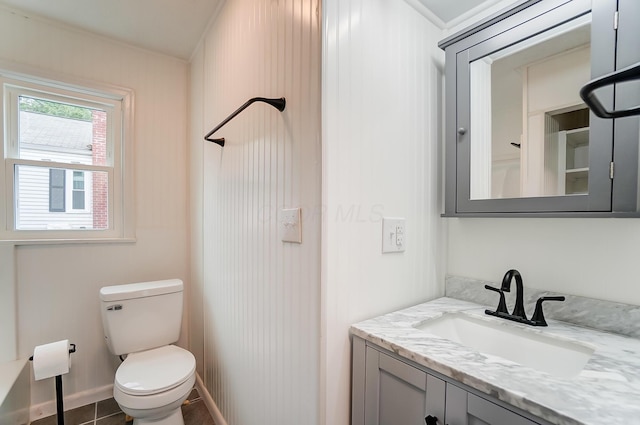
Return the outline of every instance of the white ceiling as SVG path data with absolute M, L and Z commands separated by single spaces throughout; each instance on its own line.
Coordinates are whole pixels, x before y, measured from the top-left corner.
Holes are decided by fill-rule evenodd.
M 214 12 L 224 0 L 0 0 L 1 5 L 33 15 L 57 21 L 133 45 L 179 58 L 188 60 L 194 50 Z M 483 3 L 495 3 L 496 0 L 417 0 L 445 23 L 449 22 Z
M 0 0 L 1 5 L 57 21 L 133 45 L 183 59 L 189 59 L 214 12 L 222 0 L 11 0 Z

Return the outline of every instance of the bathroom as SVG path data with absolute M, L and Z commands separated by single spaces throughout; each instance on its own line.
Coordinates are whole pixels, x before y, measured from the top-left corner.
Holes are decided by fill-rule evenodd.
M 58 76 L 130 88 L 135 94 L 134 160 L 135 241 L 82 244 L 1 244 L 2 315 L 16 320 L 2 320 L 2 361 L 29 357 L 37 345 L 66 338 L 77 344 L 70 373 L 64 377 L 65 407 L 74 408 L 111 396 L 114 373 L 120 361 L 105 348 L 100 320 L 98 291 L 102 286 L 180 277 L 186 284 L 186 305 L 180 344 L 196 355 L 196 372 L 227 424 L 349 424 L 351 355 L 349 326 L 356 322 L 443 296 L 446 275 L 465 276 L 497 283 L 509 267 L 521 271 L 526 287 L 640 305 L 640 289 L 634 280 L 635 247 L 640 239 L 640 222 L 633 218 L 443 218 L 444 56 L 437 43 L 458 30 L 515 2 L 490 0 L 458 16 L 439 17 L 419 0 L 318 0 L 292 1 L 230 0 L 209 5 L 208 17 L 189 52 L 180 56 L 156 53 L 21 9 L 17 2 L 3 1 L 0 10 L 0 61 Z M 287 107 L 281 115 L 263 105 L 254 105 L 219 132 L 228 141 L 224 148 L 202 141 L 202 136 L 252 96 L 287 97 Z M 406 218 L 406 249 L 402 254 L 381 255 L 382 216 Z M 282 208 L 302 208 L 302 244 L 283 243 L 277 233 L 277 215 Z M 53 383 L 30 381 L 30 420 L 55 413 Z

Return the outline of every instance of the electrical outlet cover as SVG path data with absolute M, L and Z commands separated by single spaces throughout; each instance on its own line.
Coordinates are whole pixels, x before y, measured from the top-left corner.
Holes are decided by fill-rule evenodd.
M 401 218 L 383 217 L 382 253 L 386 253 L 401 252 L 405 251 L 406 240 L 405 223 L 405 218 Z

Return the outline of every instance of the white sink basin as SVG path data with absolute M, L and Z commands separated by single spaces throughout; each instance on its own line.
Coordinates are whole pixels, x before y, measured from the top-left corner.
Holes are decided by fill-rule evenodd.
M 577 376 L 582 370 L 595 350 L 589 346 L 576 342 L 553 337 L 530 331 L 517 324 L 496 322 L 501 319 L 484 320 L 472 317 L 463 313 L 447 313 L 440 317 L 425 321 L 414 327 L 420 330 L 459 343 L 482 353 L 493 355 L 545 372 L 558 377 L 569 378 Z

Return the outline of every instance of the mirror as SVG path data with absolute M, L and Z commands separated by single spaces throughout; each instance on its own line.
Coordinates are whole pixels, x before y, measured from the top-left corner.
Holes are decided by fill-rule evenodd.
M 579 95 L 579 89 L 591 79 L 591 13 L 471 62 L 469 70 L 470 82 L 470 138 L 470 199 L 485 199 L 566 196 L 588 193 L 589 169 L 589 111 Z

